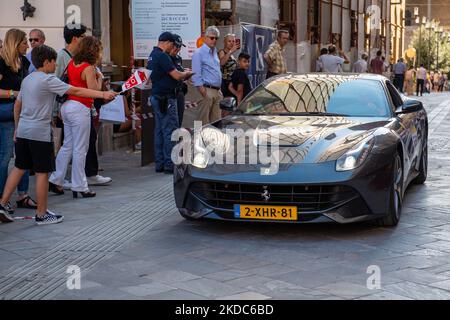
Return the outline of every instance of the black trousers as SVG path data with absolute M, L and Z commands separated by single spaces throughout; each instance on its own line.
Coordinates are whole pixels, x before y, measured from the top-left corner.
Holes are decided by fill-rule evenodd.
M 395 74 L 394 81 L 394 85 L 399 91 L 403 93 L 404 82 L 404 78 L 405 78 L 403 74 Z
M 425 81 L 423 80 L 425 79 L 417 79 L 416 95 L 418 96 L 419 94 L 419 87 L 420 89 L 420 96 L 424 95 L 423 94 Z
M 94 123 L 92 116 L 91 117 L 91 126 L 89 142 L 89 147 L 86 159 L 85 169 L 86 177 L 90 177 L 95 176 L 98 174 L 98 166 L 99 168 L 98 159 L 96 146 L 97 138 L 97 132 L 95 128 Z

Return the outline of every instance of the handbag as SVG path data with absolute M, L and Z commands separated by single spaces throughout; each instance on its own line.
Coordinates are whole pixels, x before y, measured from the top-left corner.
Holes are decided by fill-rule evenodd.
M 124 98 L 122 95 L 118 95 L 115 99 L 101 107 L 100 112 L 99 121 L 106 122 L 118 124 L 126 122 L 126 119 L 124 105 Z

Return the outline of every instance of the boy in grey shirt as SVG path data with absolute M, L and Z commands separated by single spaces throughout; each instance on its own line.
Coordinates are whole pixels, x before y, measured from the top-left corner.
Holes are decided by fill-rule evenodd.
M 54 214 L 47 209 L 48 183 L 48 174 L 55 170 L 54 146 L 53 146 L 51 126 L 53 104 L 56 95 L 70 94 L 82 97 L 112 100 L 118 94 L 111 92 L 105 92 L 73 87 L 63 82 L 54 76 L 57 54 L 55 50 L 45 45 L 41 45 L 32 51 L 32 61 L 37 70 L 23 81 L 20 93 L 15 103 L 14 114 L 16 128 L 15 135 L 15 151 L 16 155 L 15 166 L 8 178 L 0 206 L 0 222 L 13 222 L 5 207 L 25 171 L 32 169 L 36 174 L 36 188 L 38 209 L 35 218 L 38 225 L 59 223 L 63 220 L 63 216 Z

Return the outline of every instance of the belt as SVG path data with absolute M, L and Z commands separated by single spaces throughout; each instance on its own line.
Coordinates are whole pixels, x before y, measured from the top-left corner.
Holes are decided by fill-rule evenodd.
M 219 90 L 222 88 L 214 86 L 206 84 L 202 85 L 207 88 L 213 89 L 215 90 Z

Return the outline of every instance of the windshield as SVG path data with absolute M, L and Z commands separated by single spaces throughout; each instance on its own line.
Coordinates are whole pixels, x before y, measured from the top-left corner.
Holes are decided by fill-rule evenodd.
M 322 78 L 310 79 L 280 78 L 256 89 L 252 94 L 243 101 L 239 108 L 244 114 L 262 114 L 273 115 L 284 114 L 288 115 L 293 114 L 317 114 L 368 117 L 390 117 L 390 111 L 388 103 L 383 87 L 379 81 L 366 79 L 359 79 L 355 76 L 346 78 Z

